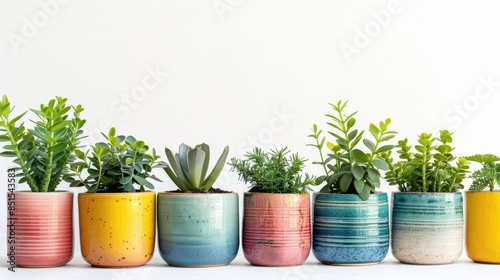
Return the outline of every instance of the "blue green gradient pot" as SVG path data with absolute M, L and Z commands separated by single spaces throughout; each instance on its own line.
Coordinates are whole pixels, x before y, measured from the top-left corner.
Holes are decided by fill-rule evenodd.
M 462 193 L 458 192 L 454 193 L 409 193 L 398 192 L 393 193 L 392 204 L 392 253 L 394 257 L 402 263 L 417 264 L 446 264 L 454 262 L 462 255 L 464 238 L 463 237 L 464 226 L 463 219 L 463 202 Z
M 346 265 L 358 265 L 378 263 L 386 257 L 389 247 L 389 219 L 387 194 L 383 193 L 372 194 L 367 201 L 361 200 L 358 195 L 348 194 L 315 193 L 314 198 L 313 241 L 313 255 L 321 262 L 325 264 Z
M 193 267 L 218 266 L 227 265 L 236 257 L 239 247 L 239 210 L 237 193 L 212 193 L 208 194 L 163 192 L 165 193 L 158 193 L 157 206 L 158 237 L 160 254 L 164 261 L 172 266 Z

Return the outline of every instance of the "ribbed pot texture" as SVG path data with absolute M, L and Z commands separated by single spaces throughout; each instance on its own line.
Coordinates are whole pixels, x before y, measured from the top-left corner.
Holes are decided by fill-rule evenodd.
M 463 202 L 462 193 L 458 192 L 454 193 L 393 193 L 392 224 L 392 253 L 394 257 L 402 263 L 417 264 L 447 264 L 456 261 L 461 255 L 463 251 L 463 231 L 464 227 L 463 218 Z
M 315 193 L 314 198 L 313 254 L 321 263 L 340 265 L 357 265 L 378 263 L 386 257 L 389 247 L 389 222 L 387 194 L 383 193 L 372 194 L 367 201 L 361 200 L 358 195 L 350 194 Z
M 310 205 L 310 197 L 308 193 L 304 194 L 282 194 L 252 193 L 248 192 L 244 194 L 244 207 L 242 244 L 245 258 L 253 265 L 266 266 L 288 266 L 299 265 L 305 262 L 309 255 L 311 244 Z
M 42 193 L 26 191 L 13 192 L 15 196 L 11 201 L 15 201 L 15 210 L 12 211 L 12 217 L 8 211 L 7 237 L 14 237 L 15 243 L 6 244 L 9 252 L 14 252 L 16 266 L 23 267 L 53 267 L 65 265 L 73 258 L 73 193 L 61 191 Z M 11 246 L 15 247 L 14 250 L 10 250 Z

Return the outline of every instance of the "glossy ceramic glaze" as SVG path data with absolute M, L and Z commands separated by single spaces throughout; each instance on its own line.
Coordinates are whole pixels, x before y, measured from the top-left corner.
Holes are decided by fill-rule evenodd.
M 21 267 L 53 267 L 65 265 L 73 258 L 73 193 L 69 192 L 53 192 L 43 193 L 24 191 L 7 193 L 7 199 L 15 209 L 8 210 L 7 215 L 7 237 L 14 237 L 15 243 L 8 243 L 9 252 L 14 252 L 15 258 L 15 265 Z
M 133 193 L 79 193 L 78 198 L 81 252 L 84 260 L 93 266 L 100 267 L 131 267 L 145 265 L 152 257 L 154 252 L 155 236 L 155 202 L 156 194 L 152 192 L 135 192 Z
M 496 191 L 471 192 L 467 191 L 465 194 L 466 216 L 466 251 L 469 258 L 476 262 L 500 264 L 500 192 Z
M 367 201 L 361 200 L 358 195 L 350 194 L 315 193 L 314 197 L 313 246 L 313 254 L 321 263 L 340 265 L 357 265 L 378 263 L 386 257 L 389 247 L 389 222 L 387 194 L 383 193 L 372 194 Z
M 402 263 L 419 264 L 446 264 L 451 263 L 458 259 L 461 255 L 463 250 L 463 202 L 462 193 L 457 192 L 455 193 L 393 193 L 392 208 L 392 255 Z
M 248 192 L 244 194 L 244 205 L 243 228 L 242 244 L 245 258 L 253 265 L 266 266 L 287 266 L 300 265 L 306 260 L 309 255 L 311 245 L 310 208 L 310 197 L 308 193 L 304 194 L 284 194 L 250 193 Z
M 158 239 L 160 254 L 164 261 L 172 266 L 193 267 L 218 266 L 229 264 L 236 257 L 239 247 L 239 201 L 237 193 L 211 193 L 207 194 L 162 192 L 158 194 Z

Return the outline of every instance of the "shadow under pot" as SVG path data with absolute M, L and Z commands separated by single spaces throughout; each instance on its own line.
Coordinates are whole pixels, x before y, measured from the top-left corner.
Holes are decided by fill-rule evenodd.
M 64 191 L 46 192 L 17 191 L 7 193 L 7 204 L 10 207 L 7 212 L 7 262 L 18 267 L 55 267 L 67 264 L 73 258 L 73 193 Z
M 344 194 L 314 193 L 313 244 L 313 254 L 321 263 L 336 265 L 363 265 L 379 263 L 386 257 L 389 247 L 389 222 L 387 193 L 381 193 L 371 194 L 368 200 L 362 201 L 357 194 Z
M 457 260 L 461 255 L 463 251 L 463 200 L 461 192 L 449 193 L 398 193 L 393 193 L 392 206 L 392 253 L 394 257 L 402 263 L 415 264 L 448 264 Z
M 467 255 L 472 261 L 483 263 L 500 264 L 500 192 L 496 191 L 485 191 L 477 192 L 465 191 L 466 218 L 465 220 L 466 234 L 466 249 Z
M 309 255 L 311 245 L 310 206 L 310 197 L 308 193 L 304 194 L 258 193 L 246 192 L 244 195 L 244 207 L 242 244 L 245 258 L 253 265 L 264 266 L 291 266 L 303 264 Z
M 226 265 L 235 259 L 239 248 L 239 197 L 237 193 L 187 193 L 163 192 L 158 194 L 158 238 L 160 254 L 164 261 L 171 266 L 188 267 L 205 267 Z
M 111 193 L 79 193 L 78 198 L 81 254 L 86 262 L 95 267 L 134 267 L 141 266 L 150 261 L 154 253 L 155 235 L 155 204 L 156 194 L 150 191 L 145 192 Z

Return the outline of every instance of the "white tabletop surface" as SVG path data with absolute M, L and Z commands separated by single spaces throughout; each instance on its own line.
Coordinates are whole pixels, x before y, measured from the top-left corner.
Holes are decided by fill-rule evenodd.
M 253 279 L 306 280 L 321 279 L 325 280 L 366 279 L 428 280 L 433 279 L 447 280 L 470 279 L 476 280 L 493 279 L 500 279 L 500 266 L 475 263 L 469 260 L 465 254 L 455 263 L 447 265 L 415 265 L 401 264 L 389 254 L 380 264 L 365 266 L 332 266 L 320 264 L 311 253 L 308 260 L 302 266 L 288 267 L 258 267 L 250 265 L 240 252 L 236 259 L 228 266 L 209 268 L 180 268 L 168 266 L 161 258 L 157 252 L 151 261 L 144 266 L 135 268 L 112 269 L 94 268 L 87 264 L 82 258 L 79 252 L 75 252 L 73 260 L 65 266 L 54 268 L 33 269 L 23 268 L 17 268 L 15 272 L 10 272 L 6 263 L 5 253 L 1 253 L 0 279 L 70 279 L 75 280 L 79 279 L 92 280 L 102 279 L 111 280 L 160 279 L 170 280 L 177 279 L 187 280 L 192 279 Z

